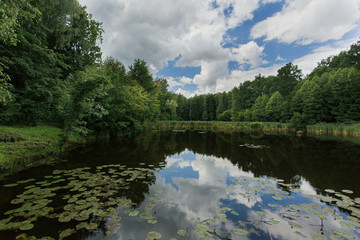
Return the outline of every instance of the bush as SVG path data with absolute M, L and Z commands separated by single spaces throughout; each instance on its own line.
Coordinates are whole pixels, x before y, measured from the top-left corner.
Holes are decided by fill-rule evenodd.
M 231 121 L 231 110 L 227 110 L 225 111 L 218 116 L 218 120 L 221 121 Z

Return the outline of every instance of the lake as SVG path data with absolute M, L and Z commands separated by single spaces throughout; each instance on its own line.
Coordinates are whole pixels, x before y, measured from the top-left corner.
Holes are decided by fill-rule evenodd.
M 167 131 L 133 135 L 129 138 L 101 142 L 78 148 L 65 154 L 59 159 L 50 159 L 46 164 L 30 168 L 8 176 L 0 181 L 0 239 L 119 239 L 123 240 L 154 239 L 321 239 L 360 239 L 360 147 L 354 143 L 343 141 L 335 141 L 302 136 L 285 136 L 237 133 L 185 132 Z

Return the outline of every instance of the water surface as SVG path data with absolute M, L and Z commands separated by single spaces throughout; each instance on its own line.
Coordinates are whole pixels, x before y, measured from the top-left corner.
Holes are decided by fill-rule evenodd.
M 326 141 L 313 138 L 290 136 L 257 136 L 238 133 L 154 132 L 116 141 L 99 143 L 74 150 L 55 162 L 51 161 L 46 165 L 32 168 L 10 176 L 0 182 L 0 239 L 28 238 L 67 239 L 360 239 L 360 188 L 359 184 L 360 156 L 360 147 L 350 142 Z

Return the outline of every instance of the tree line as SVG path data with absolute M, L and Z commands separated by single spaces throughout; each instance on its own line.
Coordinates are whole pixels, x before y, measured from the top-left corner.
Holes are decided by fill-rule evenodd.
M 295 65 L 290 62 L 278 70 L 277 76 L 256 76 L 254 80 L 243 82 L 229 92 L 201 95 L 186 99 L 182 96 L 174 96 L 177 103 L 176 116 L 175 120 L 228 121 L 249 121 L 272 122 L 292 122 L 296 127 L 301 128 L 307 125 L 321 122 L 334 123 L 348 123 L 360 121 L 360 40 L 351 46 L 349 50 L 323 60 L 317 66 L 311 73 L 304 77 L 301 70 Z
M 166 116 L 167 109 L 172 108 L 173 101 L 168 101 L 167 81 L 160 79 L 154 80 L 145 61 L 137 59 L 127 68 L 119 61 L 111 56 L 102 61 L 100 47 L 103 31 L 101 23 L 97 22 L 77 0 L 44 0 L 40 1 L 32 0 L 1 0 L 0 6 L 0 124 L 34 126 L 40 124 L 51 124 L 59 126 L 67 130 L 84 135 L 101 131 L 117 132 L 125 129 L 140 127 L 148 122 L 152 122 L 164 117 L 160 117 L 163 111 Z
M 292 122 L 298 126 L 320 122 L 351 122 L 360 120 L 360 42 L 353 44 L 349 50 L 323 60 L 306 78 L 297 66 L 290 63 L 279 69 L 276 76 L 256 76 L 254 80 L 242 83 L 229 92 L 201 95 L 189 98 L 168 91 L 168 82 L 164 79 L 154 79 L 145 61 L 137 59 L 127 68 L 118 60 L 112 57 L 102 60 L 101 44 L 103 31 L 102 25 L 94 19 L 77 0 L 1 0 L 0 8 L 0 124 L 13 125 L 23 125 L 52 124 L 82 135 L 104 131 L 117 133 L 130 128 L 139 128 L 158 120 L 249 121 L 269 121 Z

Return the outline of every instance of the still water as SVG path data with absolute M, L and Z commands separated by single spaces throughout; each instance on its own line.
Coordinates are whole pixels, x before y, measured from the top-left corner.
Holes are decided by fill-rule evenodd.
M 252 136 L 240 133 L 153 132 L 119 140 L 95 144 L 73 150 L 55 161 L 51 160 L 45 165 L 31 168 L 6 177 L 0 181 L 0 239 L 117 239 L 121 240 L 156 239 L 327 239 L 360 239 L 360 146 L 353 143 L 342 141 L 319 140 L 315 138 L 292 136 Z

